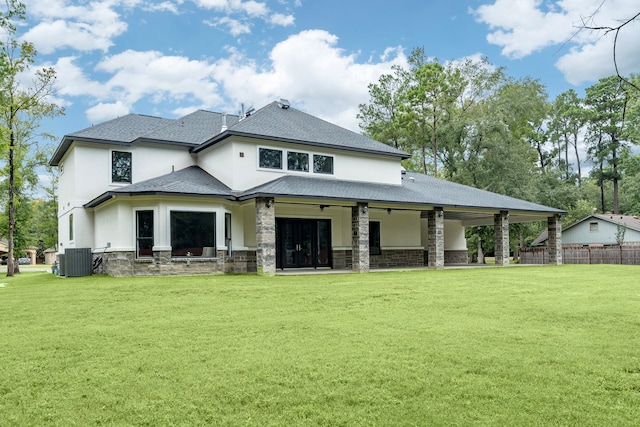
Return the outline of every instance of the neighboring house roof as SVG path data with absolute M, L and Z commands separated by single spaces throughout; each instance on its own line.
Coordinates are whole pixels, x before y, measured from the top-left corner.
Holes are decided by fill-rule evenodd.
M 190 196 L 225 198 L 232 200 L 245 200 L 257 197 L 282 197 L 314 199 L 377 202 L 389 204 L 431 206 L 485 210 L 504 210 L 512 212 L 548 213 L 563 214 L 564 211 L 478 189 L 417 173 L 408 172 L 403 176 L 402 185 L 380 184 L 365 182 L 347 181 L 328 178 L 317 178 L 293 175 L 286 175 L 264 184 L 243 192 L 231 190 L 215 178 L 196 165 L 145 181 L 116 189 L 105 193 L 86 204 L 85 207 L 96 207 L 115 196 L 159 195 Z
M 615 225 L 619 225 L 633 230 L 640 231 L 640 217 L 636 216 L 630 216 L 610 214 L 593 214 L 577 221 L 563 229 L 564 232 L 586 221 L 593 219 L 597 219 L 611 223 Z M 544 230 L 531 244 L 533 246 L 538 246 L 543 244 L 548 238 L 548 230 Z
M 195 154 L 232 136 L 239 136 L 296 143 L 320 147 L 386 155 L 402 158 L 410 158 L 408 154 L 385 144 L 330 123 L 291 107 L 285 108 L 279 102 L 273 102 L 241 120 L 238 116 L 223 114 L 200 110 L 178 119 L 165 119 L 151 116 L 131 114 L 66 135 L 50 160 L 50 165 L 57 166 L 66 152 L 74 141 L 128 145 L 147 142 L 188 146 Z M 223 120 L 226 121 L 226 130 L 223 129 Z
M 105 192 L 85 205 L 87 208 L 95 207 L 116 196 L 166 195 L 196 197 L 215 197 L 236 200 L 231 190 L 225 185 L 198 166 L 191 166 L 184 169 L 177 171 L 158 177 L 136 183 Z

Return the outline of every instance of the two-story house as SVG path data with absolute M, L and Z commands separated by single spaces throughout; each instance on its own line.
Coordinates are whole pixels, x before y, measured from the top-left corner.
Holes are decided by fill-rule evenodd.
M 495 225 L 497 264 L 509 263 L 508 223 L 547 220 L 553 237 L 551 262 L 561 263 L 559 218 L 563 211 L 402 170 L 401 162 L 408 154 L 295 109 L 284 99 L 243 117 L 199 110 L 177 120 L 132 114 L 65 135 L 49 163 L 59 168 L 59 252 L 72 248 L 90 248 L 100 272 L 115 275 L 143 275 L 236 272 L 275 273 L 277 269 L 310 268 L 348 269 L 365 272 L 371 268 L 430 267 L 468 263 L 464 226 Z

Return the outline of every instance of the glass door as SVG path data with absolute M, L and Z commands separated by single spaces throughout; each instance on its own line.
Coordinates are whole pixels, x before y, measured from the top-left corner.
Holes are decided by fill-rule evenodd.
M 276 246 L 277 268 L 298 268 L 307 267 L 330 266 L 330 220 L 298 219 L 287 219 L 281 218 L 277 220 L 277 239 Z

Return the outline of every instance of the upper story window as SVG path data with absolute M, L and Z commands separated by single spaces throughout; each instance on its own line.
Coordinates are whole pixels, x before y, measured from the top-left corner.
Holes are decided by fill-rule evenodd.
M 274 169 L 282 169 L 282 151 L 280 150 L 263 148 L 259 148 L 259 167 L 263 168 Z
M 292 171 L 309 172 L 309 153 L 297 152 L 289 151 L 287 154 L 287 169 Z
M 262 169 L 284 170 L 283 160 L 286 154 L 286 170 L 297 172 L 311 172 L 315 174 L 323 174 L 334 175 L 334 157 L 328 155 L 318 154 L 300 151 L 291 151 L 262 147 L 258 147 L 258 167 Z
M 132 183 L 132 154 L 129 152 L 116 151 L 112 151 L 111 175 L 111 179 L 113 183 Z
M 598 231 L 598 222 L 590 222 L 589 227 L 589 229 L 591 232 Z
M 329 174 L 333 174 L 333 156 L 319 155 L 313 154 L 313 173 Z

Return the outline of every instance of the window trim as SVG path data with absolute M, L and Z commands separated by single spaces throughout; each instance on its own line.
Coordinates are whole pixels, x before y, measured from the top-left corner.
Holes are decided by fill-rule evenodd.
M 369 255 L 382 255 L 381 236 L 381 221 L 369 221 Z M 377 227 L 377 236 L 373 233 L 373 229 L 374 223 Z M 372 240 L 377 240 L 377 245 L 372 245 Z
M 589 232 L 598 232 L 599 230 L 599 224 L 597 221 L 593 221 L 589 223 Z
M 171 258 L 182 259 L 186 259 L 190 257 L 187 255 L 174 255 L 173 239 L 171 222 L 173 212 L 179 212 L 197 213 L 206 214 L 213 214 L 213 243 L 214 253 L 217 253 L 218 225 L 217 221 L 219 216 L 217 210 L 212 209 L 176 206 L 175 207 L 167 209 L 167 233 L 169 246 L 171 249 Z M 193 255 L 196 257 L 203 257 L 201 253 L 201 255 Z M 213 258 L 218 257 L 215 254 Z M 204 252 L 204 246 L 203 248 L 203 254 Z M 211 258 L 209 257 L 204 257 L 205 258 Z
M 284 155 L 285 150 L 278 148 L 271 147 L 265 146 L 257 146 L 257 164 L 258 170 L 269 171 L 271 172 L 276 171 L 284 171 L 284 166 L 283 164 L 285 160 Z M 281 163 L 280 168 L 274 168 L 263 166 L 261 165 L 260 152 L 262 150 L 279 151 L 281 156 L 280 163 Z
M 74 214 L 70 212 L 68 220 L 69 232 L 69 241 L 72 242 L 74 241 Z
M 133 183 L 133 152 L 131 151 L 111 149 L 109 153 L 109 181 L 111 185 L 122 186 L 129 185 Z M 114 181 L 113 178 L 114 168 L 113 170 L 114 162 L 114 153 L 126 153 L 130 155 L 130 162 L 129 169 L 130 167 L 129 175 L 129 181 Z
M 336 156 L 332 154 L 328 154 L 323 152 L 319 152 L 293 148 L 283 148 L 261 145 L 257 147 L 257 170 L 269 172 L 280 172 L 298 174 L 306 174 L 326 176 L 335 176 Z M 281 168 L 271 168 L 260 165 L 260 150 L 266 150 L 279 151 L 281 155 Z M 290 153 L 296 153 L 308 155 L 308 170 L 301 170 L 289 169 L 288 164 L 288 157 Z M 315 167 L 314 158 L 317 156 L 331 158 L 331 172 L 316 172 Z
M 158 231 L 157 210 L 153 207 L 138 207 L 134 209 L 134 228 L 135 244 L 135 248 L 136 258 L 140 258 L 147 259 L 153 257 L 153 248 L 156 244 L 156 236 L 158 235 Z M 139 252 L 139 240 L 140 238 L 138 234 L 139 231 L 138 226 L 138 216 L 139 212 L 152 212 L 152 218 L 153 222 L 152 233 L 151 239 L 152 239 L 152 255 L 145 255 L 141 256 Z
M 325 175 L 335 175 L 335 156 L 325 154 L 317 153 L 312 153 L 312 163 L 311 161 L 312 167 L 312 173 L 314 174 Z M 331 172 L 317 172 L 315 168 L 315 158 L 316 156 L 330 158 L 331 160 Z

